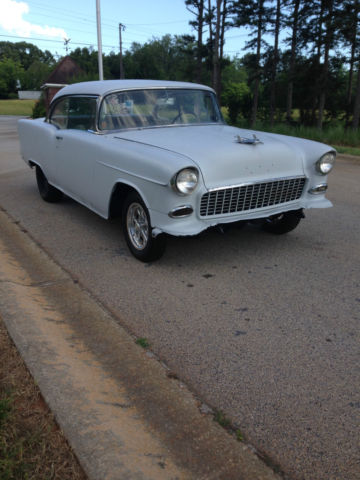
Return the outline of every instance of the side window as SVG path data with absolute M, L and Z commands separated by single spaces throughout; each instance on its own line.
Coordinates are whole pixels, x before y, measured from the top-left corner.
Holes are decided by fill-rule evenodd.
M 66 129 L 67 127 L 68 114 L 69 104 L 69 98 L 64 98 L 57 103 L 52 111 L 49 119 L 50 123 L 54 125 L 60 129 Z
M 56 126 L 61 129 L 95 130 L 96 108 L 96 97 L 71 97 L 71 96 L 60 100 L 55 106 L 51 113 L 49 121 Z
M 69 101 L 68 122 L 67 129 L 90 130 L 95 130 L 96 106 L 96 97 L 70 97 Z

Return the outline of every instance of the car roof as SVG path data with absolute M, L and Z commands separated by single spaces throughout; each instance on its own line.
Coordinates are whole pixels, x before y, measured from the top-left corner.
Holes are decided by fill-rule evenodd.
M 203 89 L 213 91 L 210 87 L 194 83 L 186 82 L 181 82 L 158 80 L 105 80 L 101 81 L 95 81 L 76 83 L 66 86 L 59 91 L 54 97 L 55 99 L 65 95 L 104 95 L 113 91 L 135 89 L 167 88 L 180 88 Z

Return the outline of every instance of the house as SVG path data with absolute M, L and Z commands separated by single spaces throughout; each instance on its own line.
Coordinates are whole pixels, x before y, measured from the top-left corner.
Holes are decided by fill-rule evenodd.
M 73 78 L 80 75 L 84 73 L 77 63 L 69 56 L 65 56 L 57 65 L 46 81 L 41 87 L 44 91 L 46 111 L 48 111 L 51 101 L 55 95 L 58 91 L 69 83 L 70 83 Z

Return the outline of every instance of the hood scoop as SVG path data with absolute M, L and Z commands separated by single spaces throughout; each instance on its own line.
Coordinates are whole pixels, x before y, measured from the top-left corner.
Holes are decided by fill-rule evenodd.
M 236 143 L 251 145 L 253 145 L 262 144 L 263 142 L 254 134 L 253 133 L 253 138 L 241 137 L 240 135 L 236 135 L 235 138 Z

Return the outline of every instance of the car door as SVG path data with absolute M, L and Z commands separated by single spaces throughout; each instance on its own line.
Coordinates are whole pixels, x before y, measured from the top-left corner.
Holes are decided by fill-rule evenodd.
M 92 96 L 70 96 L 62 99 L 56 104 L 51 113 L 50 120 L 58 129 L 55 136 L 55 145 L 56 183 L 65 193 L 84 204 L 91 206 L 91 194 L 93 186 L 95 121 L 96 113 L 96 97 Z

